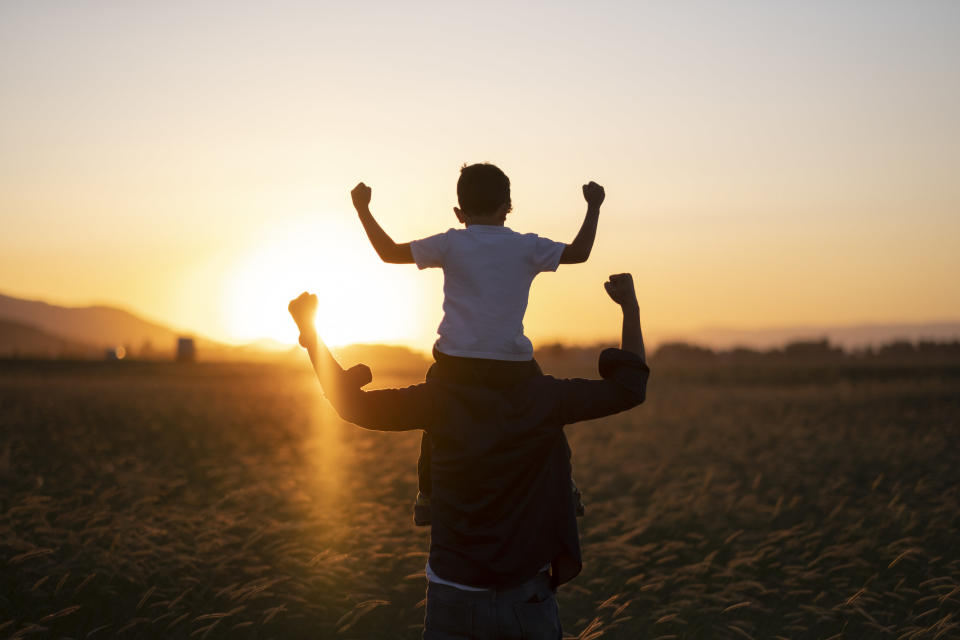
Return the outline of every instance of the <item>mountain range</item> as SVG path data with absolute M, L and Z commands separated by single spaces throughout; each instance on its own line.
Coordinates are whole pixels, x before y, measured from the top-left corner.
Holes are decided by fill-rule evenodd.
M 42 301 L 22 299 L 0 294 L 0 357 L 102 357 L 107 349 L 123 346 L 130 356 L 160 359 L 172 358 L 178 337 L 192 335 L 142 318 L 126 310 L 105 306 L 69 307 L 54 305 Z M 777 348 L 793 341 L 826 338 L 833 344 L 849 350 L 901 340 L 916 342 L 921 340 L 948 341 L 960 339 L 960 322 L 880 324 L 833 327 L 829 326 L 763 329 L 759 330 L 709 329 L 672 336 L 658 342 L 679 341 L 720 349 L 742 346 L 758 349 Z M 289 357 L 295 349 L 268 339 L 241 346 L 228 345 L 202 336 L 193 336 L 201 360 L 275 360 Z M 344 361 L 382 361 L 388 368 L 425 367 L 428 361 L 424 354 L 402 347 L 378 345 L 354 345 L 338 351 Z
M 122 309 L 104 306 L 70 307 L 52 305 L 42 301 L 26 300 L 0 294 L 0 319 L 35 329 L 55 339 L 65 340 L 99 349 L 121 346 L 138 350 L 148 345 L 150 349 L 172 352 L 178 336 L 187 334 L 177 332 L 168 327 L 144 319 Z M 40 335 L 33 335 L 34 340 L 41 340 Z
M 199 360 L 207 361 L 273 361 L 302 358 L 298 348 L 266 338 L 243 345 L 230 345 L 188 332 L 182 332 L 142 318 L 126 310 L 107 306 L 67 307 L 34 300 L 27 300 L 0 294 L 0 358 L 100 358 L 120 347 L 124 347 L 126 355 L 138 358 L 172 360 L 179 337 L 194 337 Z M 347 367 L 359 361 L 376 363 L 380 370 L 425 370 L 428 362 L 423 354 L 404 347 L 385 345 L 351 345 L 335 351 Z

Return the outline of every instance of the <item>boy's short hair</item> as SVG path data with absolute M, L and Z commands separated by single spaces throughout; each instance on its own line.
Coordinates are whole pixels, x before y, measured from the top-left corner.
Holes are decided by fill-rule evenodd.
M 512 208 L 509 179 L 504 172 L 494 165 L 489 163 L 479 163 L 463 166 L 457 184 L 457 193 L 460 209 L 467 215 L 486 215 L 496 212 L 502 205 L 506 204 L 508 213 Z

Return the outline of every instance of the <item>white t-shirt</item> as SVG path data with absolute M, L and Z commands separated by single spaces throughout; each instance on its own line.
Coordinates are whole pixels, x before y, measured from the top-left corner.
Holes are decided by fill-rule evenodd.
M 444 315 L 438 330 L 437 349 L 447 355 L 474 358 L 521 361 L 533 359 L 532 343 L 523 335 L 523 319 L 527 304 L 530 285 L 539 272 L 557 270 L 565 244 L 530 234 L 520 234 L 506 227 L 490 225 L 472 225 L 463 229 L 450 229 L 446 232 L 411 242 L 411 252 L 418 268 L 442 267 L 444 275 Z

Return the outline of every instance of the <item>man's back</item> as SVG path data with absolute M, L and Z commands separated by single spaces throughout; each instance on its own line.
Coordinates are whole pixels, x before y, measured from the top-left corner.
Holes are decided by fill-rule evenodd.
M 363 427 L 387 430 L 422 428 L 432 435 L 434 487 L 430 566 L 444 580 L 479 587 L 507 587 L 531 578 L 546 564 L 553 563 L 556 583 L 566 582 L 580 571 L 580 553 L 570 481 L 570 454 L 562 426 L 623 411 L 643 402 L 649 369 L 638 355 L 617 349 L 604 350 L 599 359 L 603 380 L 561 379 L 541 375 L 516 381 L 500 376 L 485 376 L 482 367 L 472 366 L 449 370 L 410 388 L 358 392 L 337 408 L 344 418 Z
M 468 585 L 483 586 L 510 586 L 523 582 L 560 556 L 566 556 L 579 569 L 579 549 L 572 492 L 570 488 L 570 450 L 556 412 L 551 391 L 553 379 L 543 376 L 508 387 L 489 387 L 440 381 L 435 383 L 439 421 L 429 429 L 433 443 L 432 471 L 434 480 L 432 536 L 430 554 L 431 569 L 441 578 Z

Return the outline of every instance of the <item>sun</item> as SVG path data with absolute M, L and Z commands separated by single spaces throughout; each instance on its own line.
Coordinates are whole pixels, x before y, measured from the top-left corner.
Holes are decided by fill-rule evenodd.
M 328 344 L 337 346 L 360 342 L 402 343 L 410 341 L 420 320 L 418 310 L 422 308 L 419 290 L 416 286 L 416 269 L 410 265 L 388 265 L 381 262 L 369 245 L 361 228 L 315 216 L 305 220 L 290 221 L 281 225 L 273 224 L 258 236 L 256 241 L 229 271 L 222 304 L 223 321 L 229 336 L 238 343 L 266 338 L 289 344 L 297 342 L 297 330 L 287 311 L 288 302 L 304 291 L 316 292 L 320 301 L 317 322 L 318 332 Z

